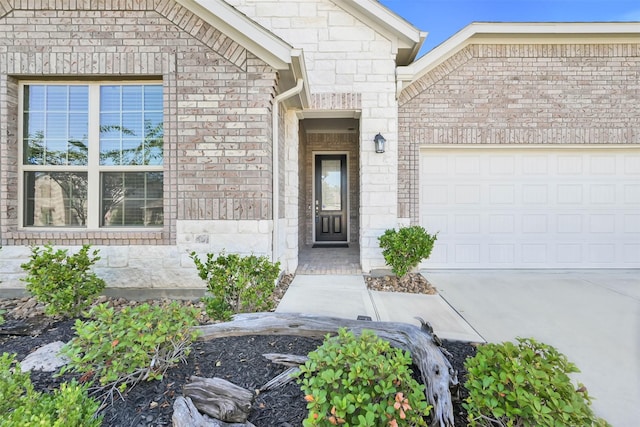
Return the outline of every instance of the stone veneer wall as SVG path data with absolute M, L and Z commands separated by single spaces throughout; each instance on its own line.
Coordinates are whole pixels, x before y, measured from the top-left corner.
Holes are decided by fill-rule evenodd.
M 314 153 L 321 154 L 325 152 L 347 152 L 348 172 L 348 188 L 350 210 L 348 215 L 350 224 L 349 242 L 357 243 L 359 235 L 360 177 L 358 172 L 359 164 L 358 134 L 354 133 L 310 133 L 306 135 L 307 141 L 305 149 L 305 163 L 301 173 L 304 177 L 304 198 L 302 202 L 305 207 L 304 222 L 304 243 L 308 245 L 314 244 L 313 228 L 314 212 L 313 187 L 314 183 L 313 171 Z
M 435 144 L 578 144 L 640 144 L 640 44 L 540 44 L 506 45 L 469 45 L 404 90 L 399 101 L 399 170 L 398 216 L 419 224 L 419 146 Z
M 102 249 L 100 267 L 110 286 L 202 286 L 186 253 L 188 249 L 202 252 L 241 248 L 246 252 L 266 252 L 270 251 L 272 166 L 271 159 L 271 105 L 277 80 L 275 71 L 232 40 L 172 0 L 113 1 L 109 0 L 44 1 L 38 0 L 0 0 L 0 179 L 2 186 L 0 197 L 0 273 L 3 277 L 2 287 L 18 287 L 19 265 L 29 253 L 25 245 L 52 244 L 71 247 L 87 243 Z M 18 82 L 23 80 L 55 81 L 61 77 L 81 80 L 130 79 L 161 79 L 164 89 L 165 116 L 164 177 L 164 227 L 160 230 L 117 231 L 105 229 L 81 231 L 19 228 L 18 207 Z
M 280 0 L 227 0 L 227 2 L 296 48 L 303 49 L 309 78 L 308 82 L 312 98 L 309 112 L 318 111 L 325 117 L 331 117 L 331 113 L 346 110 L 358 113 L 360 129 L 359 144 L 360 205 L 358 222 L 361 263 L 364 272 L 373 268 L 384 267 L 385 263 L 378 245 L 378 238 L 386 229 L 398 226 L 397 207 L 397 168 L 398 132 L 394 44 L 388 37 L 355 17 L 331 0 L 286 1 Z M 376 154 L 373 148 L 373 138 L 380 131 L 388 141 L 387 152 L 383 154 Z M 343 113 L 335 117 L 346 117 Z

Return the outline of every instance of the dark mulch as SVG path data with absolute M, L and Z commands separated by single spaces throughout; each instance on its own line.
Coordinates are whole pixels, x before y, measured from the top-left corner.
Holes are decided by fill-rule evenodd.
M 322 343 L 318 340 L 289 336 L 248 336 L 216 339 L 208 342 L 196 342 L 186 364 L 177 365 L 169 370 L 162 381 L 145 382 L 128 391 L 123 400 L 119 398 L 102 411 L 104 418 L 103 426 L 125 427 L 170 426 L 174 399 L 182 394 L 182 387 L 192 375 L 207 377 L 219 377 L 250 390 L 256 390 L 287 368 L 273 364 L 261 355 L 268 353 L 285 353 L 306 355 Z M 68 342 L 73 336 L 73 320 L 52 321 L 42 316 L 43 307 L 32 299 L 25 298 L 21 300 L 0 300 L 0 308 L 6 309 L 7 323 L 0 327 L 0 352 L 16 353 L 19 361 L 42 345 L 58 340 Z M 278 389 L 257 395 L 249 420 L 258 427 L 291 426 L 300 426 L 307 414 L 305 401 L 299 386 L 295 382 Z M 400 280 L 394 276 L 366 277 L 368 288 L 383 291 L 422 293 L 435 293 L 435 289 L 420 274 L 410 274 Z M 464 360 L 475 353 L 475 347 L 466 343 L 444 341 L 444 347 L 452 354 L 451 363 L 458 372 L 460 384 L 464 384 L 465 379 Z M 40 391 L 52 392 L 63 382 L 80 376 L 71 374 L 53 378 L 53 374 L 35 371 L 30 374 L 34 387 Z M 18 322 L 29 322 L 30 335 L 23 336 L 3 334 Z M 285 293 L 293 277 L 289 275 L 282 278 L 273 296 L 276 305 Z M 465 426 L 466 414 L 457 399 L 454 403 L 455 427 Z M 109 301 L 117 307 L 133 303 L 119 299 Z M 461 399 L 466 398 L 466 390 L 460 386 Z M 209 321 L 203 313 L 202 322 Z
M 169 370 L 163 380 L 143 383 L 128 392 L 123 400 L 118 399 L 104 410 L 104 426 L 132 427 L 145 426 L 170 426 L 174 399 L 181 394 L 182 387 L 191 375 L 223 378 L 249 390 L 257 389 L 285 369 L 266 360 L 261 354 L 274 353 L 307 354 L 321 344 L 319 340 L 289 336 L 250 336 L 225 338 L 195 343 L 186 364 L 181 364 Z M 291 383 L 285 387 L 260 394 L 256 398 L 249 420 L 257 426 L 300 426 L 306 415 L 306 403 L 297 384 Z M 17 353 L 18 360 L 22 360 L 28 354 L 44 344 L 59 340 L 67 342 L 73 335 L 73 320 L 67 320 L 52 324 L 37 337 L 0 335 L 0 352 Z M 445 342 L 444 346 L 453 354 L 452 365 L 459 371 L 460 382 L 465 382 L 462 364 L 465 358 L 475 353 L 475 348 L 467 343 Z M 34 371 L 30 376 L 37 390 L 51 392 L 63 382 L 79 377 L 69 373 L 60 378 L 54 378 L 52 374 Z M 456 426 L 465 426 L 465 416 L 460 405 L 455 403 Z M 1 329 L 5 330 L 14 322 L 10 319 Z

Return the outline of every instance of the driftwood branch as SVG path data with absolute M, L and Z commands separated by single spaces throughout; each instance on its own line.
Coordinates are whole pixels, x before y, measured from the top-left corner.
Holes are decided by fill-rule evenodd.
M 196 408 L 201 412 L 222 421 L 236 423 L 243 423 L 247 420 L 254 398 L 254 393 L 220 378 L 205 378 L 192 376 L 189 383 L 185 384 L 183 390 L 183 394 L 191 399 Z
M 287 384 L 295 379 L 294 375 L 295 375 L 300 371 L 300 367 L 290 367 L 260 387 L 259 392 L 269 391 Z
M 176 398 L 174 405 L 174 411 L 172 417 L 172 426 L 175 427 L 255 427 L 252 423 L 248 422 L 244 423 L 228 423 L 215 419 L 209 417 L 200 413 L 193 403 L 190 398 L 180 396 Z
M 307 356 L 303 355 L 284 354 L 278 353 L 269 353 L 261 355 L 270 361 L 275 364 L 292 367 L 296 367 L 301 365 L 307 362 L 308 358 Z
M 450 388 L 458 386 L 457 374 L 438 346 L 434 344 L 432 335 L 416 326 L 397 322 L 381 322 L 361 321 L 304 314 L 274 313 L 249 313 L 235 315 L 233 321 L 197 327 L 202 332 L 201 341 L 230 336 L 263 335 L 291 335 L 322 339 L 328 334 L 336 334 L 339 328 L 344 327 L 359 335 L 364 330 L 372 330 L 381 338 L 387 340 L 394 346 L 410 352 L 414 363 L 418 366 L 426 389 L 425 393 L 428 401 L 432 406 L 433 424 L 443 427 L 450 427 L 454 425 Z

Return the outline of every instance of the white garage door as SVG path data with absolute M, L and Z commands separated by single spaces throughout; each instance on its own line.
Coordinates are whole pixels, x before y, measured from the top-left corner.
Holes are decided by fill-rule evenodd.
M 421 224 L 430 232 L 440 231 L 432 256 L 422 266 L 431 268 L 640 268 L 640 149 L 624 148 L 515 148 L 429 148 L 421 150 L 420 175 L 420 206 Z

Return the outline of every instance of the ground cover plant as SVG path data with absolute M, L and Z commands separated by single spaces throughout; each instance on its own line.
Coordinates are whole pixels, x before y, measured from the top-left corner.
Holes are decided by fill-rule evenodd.
M 200 278 L 207 283 L 208 294 L 203 299 L 206 305 L 209 316 L 216 319 L 229 320 L 234 313 L 268 311 L 275 308 L 271 296 L 275 290 L 276 280 L 280 273 L 280 262 L 273 263 L 265 256 L 243 256 L 236 254 L 221 254 L 217 256 L 208 252 L 206 260 L 202 261 L 194 251 L 190 255 L 196 266 Z
M 309 416 L 303 421 L 304 426 L 342 425 L 375 426 L 426 426 L 426 418 L 430 409 L 424 394 L 424 385 L 418 383 L 412 376 L 410 355 L 406 352 L 390 346 L 389 342 L 378 338 L 373 332 L 365 330 L 359 337 L 343 328 L 338 331 L 338 336 L 327 336 L 322 345 L 308 355 L 309 359 L 302 367 L 298 381 L 305 395 Z
M 105 303 L 93 307 L 88 313 L 89 321 L 76 320 L 74 327 L 77 335 L 61 350 L 71 361 L 62 369 L 61 373 L 71 370 L 82 374 L 85 381 L 95 381 L 99 389 L 105 390 L 104 397 L 111 398 L 116 391 L 121 393 L 143 381 L 161 380 L 167 369 L 185 360 L 191 350 L 191 345 L 198 335 L 198 331 L 192 328 L 197 324 L 198 311 L 194 308 L 186 308 L 175 302 L 161 306 L 153 306 L 146 303 L 132 308 L 126 307 L 117 312 Z
M 21 372 L 20 364 L 16 362 L 15 355 L 4 352 L 0 358 L 0 412 L 3 416 L 0 420 L 0 426 L 7 427 L 39 426 L 56 427 L 99 427 L 102 423 L 102 416 L 96 416 L 100 403 L 88 395 L 88 386 L 79 384 L 75 379 L 68 383 L 64 382 L 51 393 L 36 391 L 31 381 L 29 372 Z
M 58 315 L 69 317 L 76 317 L 102 292 L 105 287 L 105 282 L 91 271 L 91 267 L 100 259 L 98 250 L 91 251 L 90 245 L 84 245 L 76 254 L 69 254 L 67 249 L 61 249 L 55 250 L 50 244 L 43 247 L 33 247 L 29 261 L 20 266 L 28 274 L 22 280 L 26 282 L 26 289 L 40 302 L 46 304 L 46 314 L 51 316 Z
M 518 338 L 516 343 L 487 344 L 479 348 L 476 355 L 464 362 L 469 375 L 465 385 L 469 395 L 464 405 L 468 412 L 469 426 L 538 426 L 542 427 L 601 426 L 608 425 L 605 421 L 595 416 L 590 407 L 591 400 L 583 384 L 574 385 L 568 375 L 579 371 L 576 366 L 554 347 L 529 339 Z
M 388 229 L 378 238 L 386 264 L 391 267 L 392 272 L 399 277 L 403 277 L 413 269 L 417 267 L 419 263 L 429 257 L 433 248 L 434 244 L 437 239 L 437 233 L 431 236 L 422 226 L 410 226 L 408 227 L 403 227 L 398 230 L 392 229 Z

